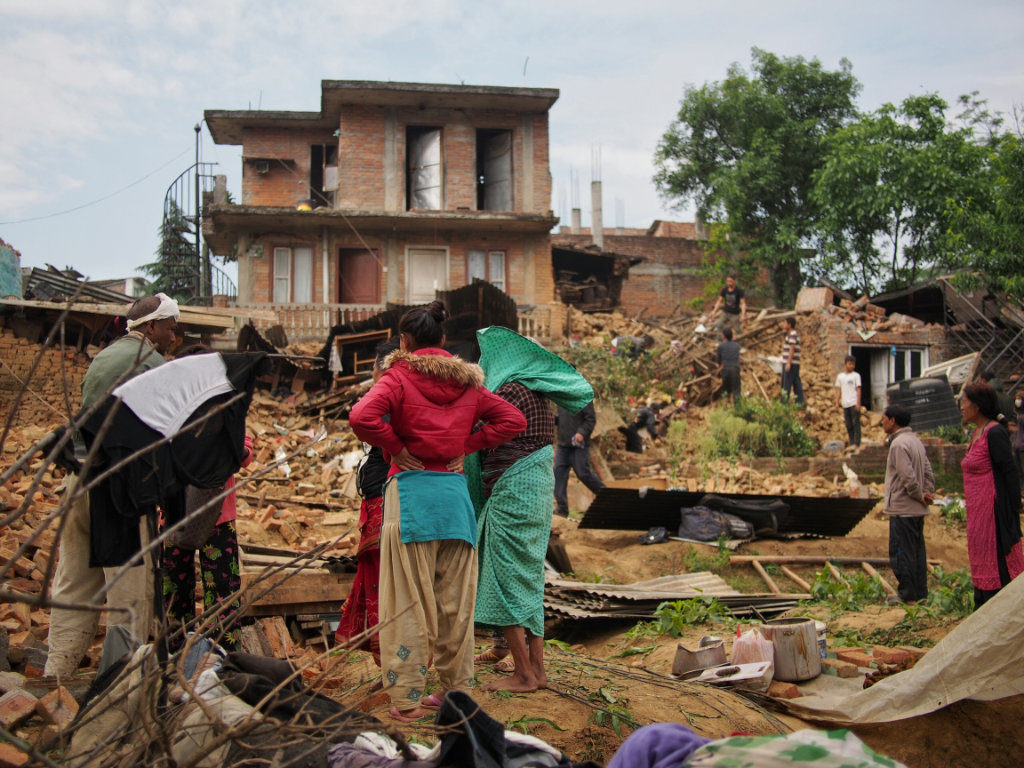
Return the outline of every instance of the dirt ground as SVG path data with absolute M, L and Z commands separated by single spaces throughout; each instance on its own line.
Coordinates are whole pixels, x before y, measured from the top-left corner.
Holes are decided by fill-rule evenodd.
M 719 738 L 737 732 L 759 734 L 786 732 L 815 725 L 787 715 L 778 703 L 762 697 L 680 682 L 669 677 L 677 643 L 693 648 L 703 634 L 719 634 L 732 646 L 727 627 L 693 626 L 676 639 L 668 636 L 626 639 L 632 621 L 591 621 L 553 628 L 553 635 L 569 645 L 547 649 L 549 688 L 525 695 L 474 691 L 474 697 L 492 717 L 517 730 L 524 730 L 565 751 L 573 759 L 606 762 L 635 726 L 659 722 L 682 722 L 708 738 Z M 907 721 L 853 729 L 871 747 L 914 768 L 949 766 L 1003 766 L 1014 763 L 1010 746 L 1020 744 L 1019 726 L 1024 710 L 1024 696 L 990 703 L 962 702 L 935 713 Z M 680 572 L 694 558 L 689 545 L 678 541 L 647 546 L 637 543 L 639 532 L 578 529 L 576 521 L 556 519 L 555 525 L 579 578 L 624 584 Z M 889 524 L 875 510 L 844 538 L 788 541 L 758 541 L 740 547 L 736 554 L 825 554 L 835 556 L 886 556 Z M 935 514 L 926 521 L 927 553 L 949 570 L 967 566 L 964 532 L 949 528 Z M 893 627 L 906 615 L 902 607 L 871 604 L 865 610 L 832 617 L 824 606 L 818 612 L 831 631 Z M 354 706 L 367 699 L 369 687 L 380 675 L 367 654 L 356 653 L 343 665 L 347 688 L 336 695 Z M 765 590 L 749 565 L 729 566 L 719 573 L 730 582 L 748 583 L 750 592 Z M 952 621 L 927 627 L 919 633 L 926 643 L 935 643 L 957 625 Z M 476 680 L 482 685 L 501 675 L 489 666 L 478 666 Z M 432 738 L 429 720 L 411 727 L 402 726 L 409 734 Z M 813 576 L 811 566 L 795 566 L 797 573 L 809 581 Z M 780 574 L 780 587 L 798 589 Z M 386 720 L 386 706 L 378 705 L 374 712 Z M 888 568 L 879 568 L 882 577 L 893 580 Z M 623 656 L 624 650 L 641 648 L 644 652 Z M 479 651 L 488 645 L 480 638 Z

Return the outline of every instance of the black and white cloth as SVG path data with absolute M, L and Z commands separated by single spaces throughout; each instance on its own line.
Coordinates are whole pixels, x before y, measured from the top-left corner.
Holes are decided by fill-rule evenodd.
M 184 357 L 137 376 L 114 390 L 84 423 L 80 429 L 88 449 L 98 442 L 95 458 L 82 482 L 87 482 L 126 462 L 89 489 L 91 525 L 90 567 L 110 567 L 124 564 L 140 550 L 138 520 L 143 515 L 154 514 L 159 505 L 169 526 L 181 520 L 185 513 L 185 488 L 190 485 L 199 488 L 220 488 L 238 470 L 244 457 L 245 420 L 256 379 L 267 361 L 265 353 L 196 355 Z

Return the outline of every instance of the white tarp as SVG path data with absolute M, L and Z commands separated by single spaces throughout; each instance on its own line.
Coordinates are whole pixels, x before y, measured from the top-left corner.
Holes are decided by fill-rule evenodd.
M 869 688 L 851 693 L 823 689 L 785 702 L 791 713 L 801 718 L 839 724 L 856 724 L 890 722 L 927 714 L 958 701 L 968 699 L 990 701 L 1024 693 L 1024 578 L 1017 578 L 952 631 L 910 669 L 882 680 Z

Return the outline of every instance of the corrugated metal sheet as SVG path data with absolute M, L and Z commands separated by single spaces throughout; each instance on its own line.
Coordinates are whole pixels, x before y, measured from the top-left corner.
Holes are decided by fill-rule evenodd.
M 705 492 L 644 490 L 615 488 L 601 490 L 581 520 L 579 528 L 627 530 L 645 530 L 661 525 L 671 532 L 677 530 L 680 522 L 680 508 L 697 506 Z M 790 512 L 779 523 L 779 532 L 783 534 L 812 534 L 826 536 L 844 536 L 858 524 L 877 503 L 877 499 L 859 499 L 844 497 L 777 496 L 723 493 L 718 495 L 732 499 L 755 501 L 779 499 L 790 505 Z
M 648 581 L 622 585 L 596 584 L 549 578 L 546 583 L 544 602 L 546 612 L 565 618 L 580 619 L 614 618 L 623 619 L 638 619 L 651 618 L 661 603 L 673 600 L 682 600 L 700 597 L 714 597 L 738 617 L 757 615 L 770 616 L 787 610 L 796 604 L 801 595 L 743 594 L 737 591 L 717 575 L 707 572 L 676 574 Z

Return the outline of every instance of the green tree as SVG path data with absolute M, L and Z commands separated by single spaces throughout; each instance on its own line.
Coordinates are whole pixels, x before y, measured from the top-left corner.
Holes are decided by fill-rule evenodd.
M 151 288 L 154 292 L 161 291 L 183 303 L 187 303 L 196 293 L 199 275 L 195 250 L 195 229 L 191 221 L 172 200 L 160 228 L 160 246 L 156 253 L 156 261 L 140 266 L 142 270 L 153 279 Z
M 816 213 L 811 196 L 813 173 L 822 165 L 826 138 L 855 117 L 854 99 L 861 86 L 852 74 L 852 64 L 843 58 L 837 71 L 826 70 L 817 59 L 784 58 L 754 47 L 750 76 L 737 63 L 731 66 L 724 81 L 686 87 L 677 116 L 662 137 L 655 154 L 656 173 L 654 179 L 662 197 L 679 205 L 693 201 L 699 216 L 712 225 L 711 249 L 725 247 L 734 254 L 745 252 L 747 272 L 766 269 L 771 273 L 774 292 L 779 302 L 790 302 L 801 284 L 801 261 L 809 257 L 807 247 L 812 243 Z
M 976 135 L 979 120 L 976 116 L 955 127 L 946 118 L 947 103 L 935 94 L 908 97 L 897 107 L 890 103 L 835 132 L 826 142 L 828 150 L 821 167 L 815 172 L 812 199 L 820 213 L 817 225 L 821 258 L 816 267 L 831 275 L 844 275 L 866 294 L 880 288 L 892 289 L 906 287 L 935 272 L 952 270 L 969 244 L 966 238 L 954 236 L 951 205 L 957 201 L 974 201 L 986 209 L 990 208 L 985 184 L 988 150 Z
M 1018 301 L 1024 302 L 1024 139 L 1019 120 L 1015 118 L 1013 131 L 1000 134 L 994 132 L 985 144 L 985 181 L 979 193 L 950 201 L 948 212 L 951 222 L 951 235 L 956 244 L 958 265 L 984 277 L 991 287 L 1004 291 Z

